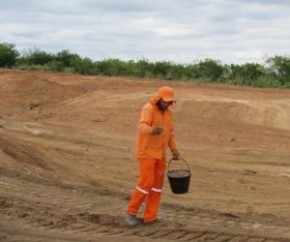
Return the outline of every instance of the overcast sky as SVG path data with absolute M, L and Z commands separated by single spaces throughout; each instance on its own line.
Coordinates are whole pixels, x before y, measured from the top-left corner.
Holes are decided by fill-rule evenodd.
M 101 60 L 109 58 L 117 58 L 123 60 L 139 60 L 144 58 L 150 61 L 168 61 L 187 64 L 207 58 L 219 60 L 223 63 L 235 63 L 239 64 L 251 62 L 261 63 L 268 57 L 277 55 L 290 56 L 290 0 L 151 0 L 30 0 L 0 0 L 0 43 L 6 42 L 15 44 L 18 51 L 36 48 L 51 53 L 56 53 L 62 50 L 66 50 L 94 60 Z

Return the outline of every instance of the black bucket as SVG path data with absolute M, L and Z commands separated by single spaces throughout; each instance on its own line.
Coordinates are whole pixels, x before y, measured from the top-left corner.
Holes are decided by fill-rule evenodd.
M 172 159 L 171 159 L 168 164 L 168 170 L 167 175 L 169 182 L 171 190 L 174 194 L 183 194 L 188 192 L 190 183 L 191 173 L 190 168 L 187 162 L 183 159 L 181 159 L 186 165 L 188 169 L 170 170 L 170 165 L 172 161 Z

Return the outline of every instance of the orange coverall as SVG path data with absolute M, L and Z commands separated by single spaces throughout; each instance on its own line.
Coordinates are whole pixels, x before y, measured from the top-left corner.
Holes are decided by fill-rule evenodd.
M 160 88 L 159 91 L 142 109 L 139 121 L 139 127 L 136 145 L 136 154 L 139 164 L 140 177 L 128 205 L 128 213 L 136 216 L 142 203 L 146 200 L 143 221 L 145 223 L 153 221 L 157 219 L 157 214 L 160 204 L 164 173 L 166 169 L 166 150 L 168 146 L 172 150 L 176 150 L 176 145 L 173 130 L 173 126 L 172 113 L 170 109 L 166 109 L 165 111 L 161 111 L 156 104 L 160 99 L 167 100 L 167 99 L 174 100 L 174 91 L 168 93 L 168 87 Z M 163 132 L 158 135 L 152 135 L 152 127 L 156 126 L 163 127 Z

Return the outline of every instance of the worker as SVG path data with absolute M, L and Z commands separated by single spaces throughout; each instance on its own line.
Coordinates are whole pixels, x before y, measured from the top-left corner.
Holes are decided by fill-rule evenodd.
M 130 199 L 125 217 L 126 223 L 130 226 L 135 226 L 141 224 L 147 225 L 161 222 L 157 215 L 160 205 L 160 204 L 164 175 L 166 168 L 166 153 L 168 146 L 172 155 L 172 159 L 177 160 L 181 158 L 179 152 L 176 147 L 176 143 L 174 135 L 173 124 L 173 115 L 170 108 L 175 102 L 175 92 L 173 88 L 166 86 L 162 86 L 155 95 L 148 103 L 143 106 L 138 125 L 138 132 L 136 144 L 136 156 L 139 166 L 139 179 Z M 145 209 L 142 219 L 137 217 L 139 209 L 143 202 L 145 202 Z

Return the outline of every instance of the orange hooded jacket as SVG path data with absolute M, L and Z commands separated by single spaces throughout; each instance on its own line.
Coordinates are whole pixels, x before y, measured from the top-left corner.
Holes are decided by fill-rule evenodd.
M 158 92 L 142 109 L 139 121 L 138 133 L 136 147 L 136 154 L 137 158 L 152 158 L 161 159 L 166 157 L 166 150 L 168 146 L 172 150 L 176 149 L 176 144 L 174 136 L 173 127 L 173 118 L 171 110 L 169 108 L 165 111 L 161 111 L 156 104 L 161 98 L 165 101 L 175 101 L 174 96 L 175 92 L 172 88 L 166 86 L 159 88 Z M 157 126 L 163 128 L 163 132 L 158 135 L 152 135 L 152 129 Z

